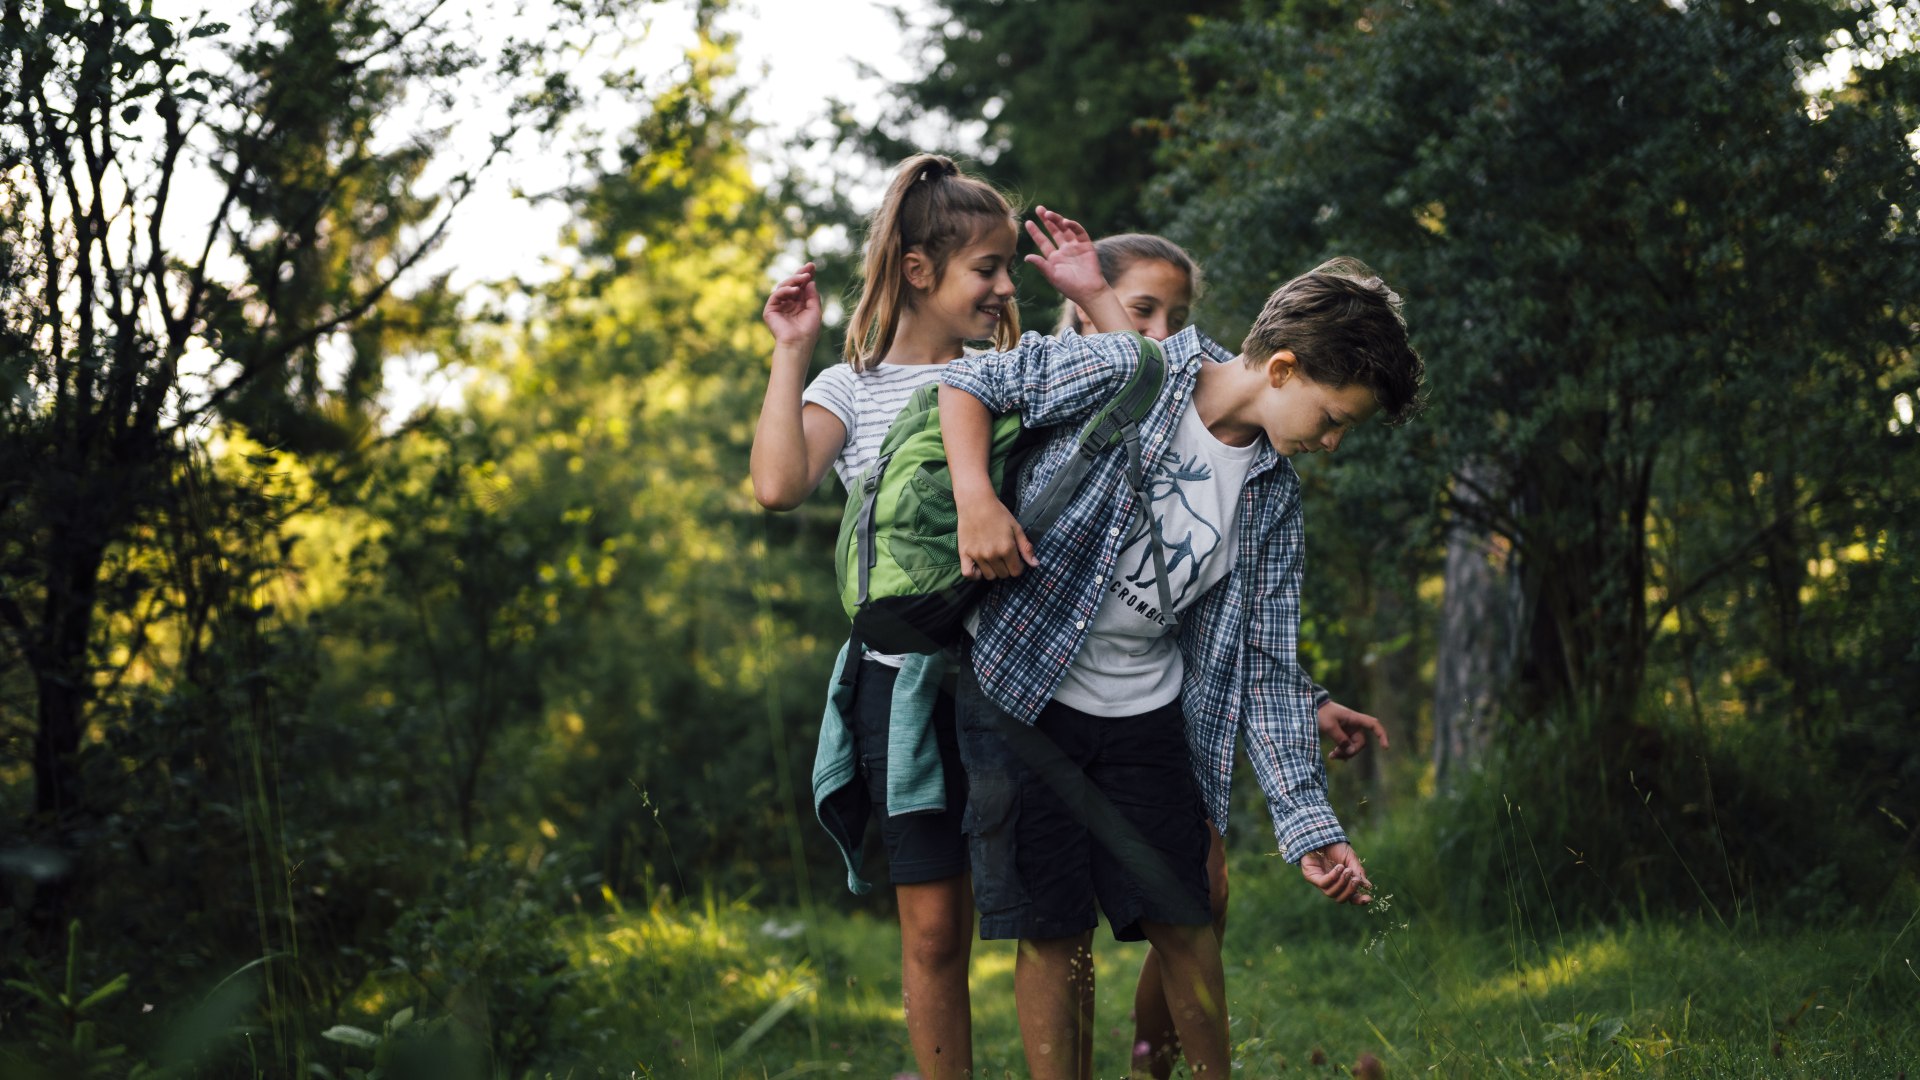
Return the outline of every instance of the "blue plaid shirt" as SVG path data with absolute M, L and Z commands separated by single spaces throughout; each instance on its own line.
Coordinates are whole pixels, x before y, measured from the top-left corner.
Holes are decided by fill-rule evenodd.
M 1346 837 L 1326 798 L 1315 713 L 1315 688 L 1297 661 L 1304 542 L 1299 479 L 1291 465 L 1262 438 L 1239 498 L 1238 548 L 1231 572 L 1182 614 L 1178 634 L 1184 662 L 1182 701 L 1194 767 L 1214 824 L 1226 830 L 1236 737 L 1245 728 L 1248 754 L 1269 804 L 1281 852 L 1290 862 Z M 1072 504 L 1035 544 L 1039 566 L 990 590 L 982 604 L 972 661 L 982 689 L 1005 710 L 1031 724 L 1051 698 L 1088 634 L 1136 508 L 1125 480 L 1125 453 L 1117 448 L 1101 455 Z M 979 398 L 995 414 L 1019 410 L 1027 426 L 1058 428 L 1031 458 L 1021 478 L 1022 497 L 1031 496 L 1072 454 L 1076 424 L 1111 399 L 1139 361 L 1131 335 L 1060 335 L 1054 339 L 1029 331 L 1012 352 L 966 356 L 949 363 L 942 382 Z M 1190 327 L 1162 344 L 1169 370 L 1161 396 L 1140 426 L 1148 471 L 1168 446 L 1204 363 L 1232 361 L 1233 354 Z

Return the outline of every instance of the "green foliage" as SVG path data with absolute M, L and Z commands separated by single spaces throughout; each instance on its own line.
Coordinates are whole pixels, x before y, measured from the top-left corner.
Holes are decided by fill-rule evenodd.
M 765 348 L 755 323 L 766 271 L 787 235 L 776 206 L 752 185 L 732 104 L 712 95 L 731 61 L 724 43 L 706 42 L 689 55 L 680 81 L 635 128 L 632 153 L 574 193 L 589 257 L 578 272 L 539 291 L 524 331 L 454 341 L 484 378 L 473 385 L 463 412 L 424 419 L 391 445 L 341 498 L 356 520 L 316 523 L 350 579 L 322 614 L 332 645 L 320 696 L 326 709 L 376 708 L 418 768 L 406 781 L 467 844 L 584 850 L 605 879 L 624 888 L 657 873 L 667 882 L 789 883 L 802 876 L 788 842 L 801 808 L 775 762 L 806 753 L 815 691 L 832 649 L 831 520 L 823 506 L 772 524 L 752 502 L 745 483 L 750 424 L 762 387 Z
M 392 527 L 342 499 L 370 476 L 467 476 L 429 436 L 376 437 L 370 400 L 391 350 L 444 344 L 450 303 L 437 283 L 403 299 L 396 290 L 491 156 L 435 187 L 436 130 L 407 131 L 408 104 L 447 105 L 464 80 L 534 76 L 541 87 L 497 119 L 492 154 L 504 152 L 516 127 L 548 125 L 574 96 L 528 42 L 511 42 L 498 58 L 480 54 L 443 8 L 287 3 L 252 8 L 247 32 L 162 22 L 122 5 L 10 7 L 0 28 L 7 120 L 0 197 L 8 273 L 0 313 L 6 341 L 37 347 L 7 354 L 0 411 L 0 709 L 8 754 L 0 769 L 12 838 L 41 845 L 5 859 L 11 904 L 0 916 L 0 945 L 10 960 L 51 957 L 69 912 L 113 928 L 80 977 L 126 970 L 156 1013 L 190 1038 L 128 1015 L 104 1018 L 96 1048 L 121 1043 L 212 1075 L 304 1072 L 349 996 L 387 960 L 374 948 L 397 918 L 429 919 L 434 874 L 480 844 L 475 800 L 494 797 L 487 756 L 536 743 L 539 653 L 515 651 L 543 594 L 523 588 L 542 565 L 469 502 L 389 499 Z M 383 703 L 379 685 L 340 686 L 336 656 L 418 659 L 450 648 L 444 695 Z M 431 617 L 422 636 L 418 601 L 383 624 L 344 602 L 355 585 L 408 584 L 363 573 L 391 528 L 413 542 L 391 545 Z M 212 160 L 225 197 L 198 226 L 208 245 L 174 249 L 162 221 L 191 161 Z M 617 11 L 561 6 L 549 31 L 598 25 Z M 318 358 L 331 345 L 353 355 L 344 383 L 321 385 Z M 26 1017 L 33 1006 L 25 983 L 0 991 L 0 1017 Z M 482 840 L 539 835 L 534 819 L 500 820 Z M 465 558 L 476 572 L 440 577 L 421 560 Z M 507 1029 L 501 1049 L 524 1055 L 528 1038 Z M 215 972 L 247 971 L 200 999 Z M 443 528 L 409 534 L 416 512 Z M 343 644 L 333 629 L 379 630 Z M 426 664 L 395 680 L 411 689 Z
M 1900 519 L 1906 504 L 1880 478 L 1911 466 L 1908 438 L 1884 424 L 1890 393 L 1913 380 L 1916 164 L 1905 139 L 1916 118 L 1908 57 L 1895 56 L 1848 91 L 1808 103 L 1794 65 L 1857 15 L 1795 4 L 1780 21 L 1747 4 L 1618 3 L 1504 7 L 1496 18 L 1485 5 L 1335 6 L 1344 17 L 1310 21 L 1287 15 L 1207 25 L 1184 54 L 1196 70 L 1272 73 L 1193 87 L 1156 194 L 1174 232 L 1201 252 L 1216 281 L 1215 302 L 1244 320 L 1271 286 L 1333 251 L 1363 255 L 1406 294 L 1416 342 L 1429 357 L 1434 407 L 1419 427 L 1417 456 L 1351 463 L 1415 505 L 1468 462 L 1491 462 L 1497 489 L 1450 498 L 1443 508 L 1510 541 L 1522 563 L 1530 627 L 1521 674 L 1536 691 L 1528 706 L 1573 703 L 1619 725 L 1639 702 L 1651 644 L 1677 609 L 1778 626 L 1762 655 L 1796 697 L 1782 705 L 1805 714 L 1825 680 L 1797 617 L 1808 547 L 1849 544 Z
M 1389 866 L 1408 859 L 1428 869 L 1423 879 L 1451 916 L 1472 924 L 1498 924 L 1524 908 L 1574 926 L 1675 911 L 1723 925 L 1799 925 L 1845 916 L 1884 916 L 1908 872 L 1889 857 L 1886 823 L 1862 812 L 1839 758 L 1800 745 L 1785 732 L 1747 732 L 1717 740 L 1695 729 L 1636 730 L 1624 741 L 1597 740 L 1590 722 L 1553 723 L 1498 750 L 1454 792 L 1437 800 L 1391 851 L 1372 854 Z M 1498 868 L 1492 876 L 1456 872 L 1462 866 Z
M 562 1006 L 562 1015 L 598 1028 L 598 1039 L 573 1045 L 549 1044 L 547 1062 L 557 1068 L 599 1066 L 639 1070 L 639 1075 L 739 1076 L 773 1074 L 820 1054 L 819 1024 L 835 1027 L 834 1040 L 885 1038 L 892 1034 L 888 1022 L 826 1007 L 821 962 L 832 964 L 839 951 L 814 940 L 805 921 L 779 911 L 758 911 L 742 901 L 722 902 L 709 893 L 702 902 L 676 902 L 662 893 L 640 908 L 613 907 L 601 916 L 570 919 L 558 931 L 582 976 Z
M 373 1066 L 346 1065 L 337 1072 L 317 1063 L 311 1071 L 326 1080 L 342 1075 L 349 1080 L 407 1080 L 453 1074 L 484 1076 L 470 1041 L 457 1041 L 448 1034 L 454 1029 L 448 1016 L 415 1023 L 415 1009 L 408 1005 L 386 1020 L 378 1033 L 350 1025 L 335 1025 L 320 1034 L 324 1040 L 365 1051 Z
M 1181 72 L 1172 46 L 1185 39 L 1198 19 L 1229 16 L 1239 5 L 1223 0 L 1177 5 L 1089 0 L 1045 4 L 994 0 L 943 0 L 932 15 L 922 46 L 931 56 L 922 76 L 896 87 L 900 104 L 867 140 L 872 153 L 891 164 L 924 147 L 914 144 L 930 114 L 950 124 L 952 147 L 977 145 L 984 174 L 1029 207 L 1041 203 L 1080 219 L 1096 236 L 1141 229 L 1156 218 L 1141 198 L 1155 174 L 1155 157 L 1166 134 L 1165 119 L 1180 98 Z M 1036 274 L 1021 282 L 1031 328 L 1049 328 L 1060 299 Z
M 594 5 L 561 4 L 554 35 L 487 54 L 425 7 L 281 1 L 238 33 L 113 3 L 14 5 L 0 35 L 0 607 L 0 809 L 18 826 L 0 857 L 15 903 L 1 911 L 0 1053 L 64 1075 L 334 1076 L 777 1075 L 905 1070 L 896 936 L 885 921 L 812 910 L 842 885 L 801 793 L 822 681 L 843 625 L 832 594 L 833 492 L 786 516 L 760 512 L 744 480 L 767 343 L 756 316 L 774 266 L 801 244 L 798 197 L 846 221 L 845 191 L 754 180 L 729 46 L 698 7 L 699 40 L 669 76 L 612 76 L 637 104 L 612 153 L 570 153 L 571 269 L 512 296 L 512 315 L 465 312 L 442 280 L 396 291 L 473 176 L 445 166 L 439 131 L 395 126 L 489 70 L 520 88 L 501 124 L 552 134 L 581 93 L 565 68 Z M 1912 973 L 1901 967 L 1920 786 L 1911 702 L 1920 694 L 1920 457 L 1915 456 L 1915 61 L 1892 53 L 1810 100 L 1794 79 L 1858 13 L 1822 4 L 1660 3 L 1211 6 L 1207 9 L 950 2 L 935 65 L 903 104 L 981 129 L 995 178 L 1110 229 L 1159 220 L 1196 248 L 1214 281 L 1208 327 L 1233 330 L 1276 282 L 1336 249 L 1368 256 L 1402 289 L 1436 389 L 1429 421 L 1308 464 L 1310 665 L 1339 695 L 1387 718 L 1399 748 L 1369 784 L 1338 768 L 1335 796 L 1390 898 L 1371 918 L 1321 902 L 1265 850 L 1253 808 L 1236 813 L 1232 1038 L 1251 1074 L 1376 1051 L 1397 1071 L 1791 1075 L 1823 1066 L 1877 1073 L 1911 1049 Z M 1533 627 L 1501 750 L 1443 798 L 1417 799 L 1439 537 L 1470 508 L 1521 557 Z M 204 155 L 231 197 L 204 226 L 215 250 L 147 246 L 178 162 Z M 407 351 L 472 374 L 459 402 L 393 425 L 377 408 L 383 363 Z M 1019 1070 L 1007 947 L 975 952 L 982 1071 Z M 1101 950 L 1102 1017 L 1122 1018 L 1138 950 Z M 1500 489 L 1471 501 L 1448 485 L 1463 463 L 1491 463 Z M 1831 939 L 1770 936 L 1811 920 L 1848 928 Z M 1103 1070 L 1125 1052 L 1123 1024 L 1101 1028 Z
M 65 978 L 56 985 L 34 972 L 29 980 L 7 979 L 5 986 L 26 996 L 32 1003 L 26 1017 L 27 1039 L 16 1045 L 0 1044 L 0 1063 L 7 1063 L 10 1075 L 30 1077 L 101 1077 L 124 1076 L 134 1080 L 150 1074 L 144 1066 L 135 1064 L 129 1069 L 124 1045 L 102 1045 L 94 1018 L 100 1007 L 127 992 L 130 977 L 123 973 L 84 993 L 77 976 L 81 961 L 81 925 L 76 921 L 69 926 Z
M 409 1003 L 388 1019 L 377 1043 L 349 1032 L 322 1034 L 333 1041 L 375 1050 L 382 1077 L 434 1076 L 427 1068 L 461 1062 L 474 1075 L 521 1076 L 553 1047 L 579 1044 L 585 1031 L 580 1025 L 557 1022 L 556 1004 L 581 973 L 572 966 L 553 932 L 555 912 L 575 884 L 560 873 L 556 858 L 528 874 L 487 859 L 456 866 L 429 882 L 422 901 L 397 919 L 384 941 L 390 964 L 370 985 L 371 992 L 390 1007 L 396 999 Z M 408 1026 L 416 1015 L 424 1023 Z

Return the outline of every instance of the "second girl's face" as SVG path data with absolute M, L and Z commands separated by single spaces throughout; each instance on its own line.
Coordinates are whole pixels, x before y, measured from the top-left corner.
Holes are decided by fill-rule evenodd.
M 1011 270 L 1016 250 L 1015 231 L 1009 221 L 983 228 L 968 245 L 951 254 L 933 287 L 922 292 L 924 313 L 941 321 L 944 329 L 960 340 L 991 340 L 1001 320 L 1006 317 L 1015 291 Z
M 1184 270 L 1162 259 L 1139 259 L 1127 267 L 1112 284 L 1113 288 L 1135 329 L 1145 336 L 1160 342 L 1187 326 L 1192 298 L 1192 282 Z

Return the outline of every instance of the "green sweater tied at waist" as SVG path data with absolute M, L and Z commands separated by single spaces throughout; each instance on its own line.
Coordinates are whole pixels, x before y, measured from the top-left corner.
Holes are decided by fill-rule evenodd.
M 889 816 L 944 811 L 946 802 L 943 766 L 931 719 L 948 663 L 942 654 L 905 656 L 892 692 L 888 739 L 885 813 Z M 860 662 L 844 644 L 836 658 L 820 728 L 812 779 L 815 814 L 840 850 L 848 870 L 848 888 L 858 895 L 869 892 L 872 885 L 860 876 L 866 824 L 873 810 L 866 784 L 859 781 L 857 752 L 851 726 L 855 680 L 847 677 L 847 664 Z

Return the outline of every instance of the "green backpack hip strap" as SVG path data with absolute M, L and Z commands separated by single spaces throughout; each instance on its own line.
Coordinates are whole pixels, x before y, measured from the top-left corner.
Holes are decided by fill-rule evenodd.
M 888 430 L 877 460 L 849 492 L 836 546 L 836 570 L 843 606 L 853 623 L 855 637 L 869 647 L 887 653 L 933 652 L 957 641 L 964 632 L 964 620 L 989 583 L 965 578 L 960 571 L 957 537 L 958 521 L 939 423 L 937 383 L 916 391 Z M 1139 424 L 1160 394 L 1167 373 L 1164 357 L 1156 343 L 1135 333 L 1141 362 L 1114 398 L 1081 426 L 1071 458 L 1018 515 L 1030 540 L 1049 529 L 1072 500 L 1100 453 L 1119 445 L 1127 454 L 1127 478 L 1138 514 L 1146 514 L 1161 606 L 1170 629 L 1176 629 L 1160 540 L 1152 519 L 1139 441 Z M 994 419 L 988 475 L 1011 506 L 1021 458 L 1037 442 L 1015 413 Z

